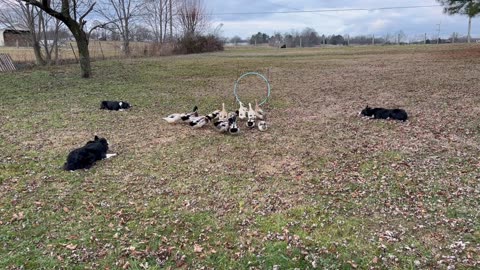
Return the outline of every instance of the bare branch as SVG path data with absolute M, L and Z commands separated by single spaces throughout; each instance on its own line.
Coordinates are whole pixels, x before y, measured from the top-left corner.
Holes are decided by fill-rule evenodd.
M 87 10 L 80 18 L 79 21 L 82 22 L 84 21 L 84 19 L 89 13 L 93 11 L 94 7 L 96 4 L 96 2 L 94 2 Z

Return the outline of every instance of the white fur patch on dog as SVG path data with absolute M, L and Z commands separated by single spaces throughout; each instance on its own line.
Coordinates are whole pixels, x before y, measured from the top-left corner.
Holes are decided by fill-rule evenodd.
M 117 155 L 118 154 L 115 153 L 111 154 L 106 154 L 106 159 L 113 157 Z
M 119 103 L 120 108 L 123 104 L 123 102 L 119 102 Z

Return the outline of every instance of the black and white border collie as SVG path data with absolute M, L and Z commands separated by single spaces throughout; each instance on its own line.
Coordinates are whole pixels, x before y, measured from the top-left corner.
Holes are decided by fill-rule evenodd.
M 391 119 L 395 120 L 406 121 L 408 120 L 408 116 L 405 110 L 401 109 L 396 109 L 374 108 L 370 108 L 369 106 L 365 106 L 367 107 L 361 111 L 359 115 L 370 117 L 374 119 Z
M 96 161 L 111 157 L 117 154 L 107 154 L 108 148 L 108 143 L 106 139 L 95 136 L 94 140 L 87 142 L 85 146 L 72 150 L 67 157 L 67 161 L 64 165 L 62 169 L 70 171 L 81 169 L 88 169 L 92 167 Z
M 102 101 L 100 107 L 100 109 L 121 111 L 122 110 L 128 109 L 132 107 L 128 102 L 120 101 Z

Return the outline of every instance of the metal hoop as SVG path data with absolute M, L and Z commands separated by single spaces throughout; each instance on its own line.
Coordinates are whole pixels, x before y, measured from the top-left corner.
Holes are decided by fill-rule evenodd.
M 267 78 L 263 75 L 257 72 L 247 72 L 239 77 L 236 81 L 234 85 L 234 95 L 236 99 L 236 101 L 240 103 L 245 104 L 239 99 L 237 91 L 238 85 L 241 79 L 247 76 L 255 75 L 261 78 L 266 82 L 267 88 L 267 96 L 258 104 L 261 105 L 262 105 L 266 103 L 270 96 L 271 92 L 271 87 L 269 82 Z

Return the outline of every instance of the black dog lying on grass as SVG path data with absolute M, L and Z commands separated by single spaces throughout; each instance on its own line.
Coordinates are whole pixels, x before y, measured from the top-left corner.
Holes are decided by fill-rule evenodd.
M 107 154 L 108 148 L 108 143 L 106 139 L 95 136 L 94 141 L 90 141 L 84 146 L 80 148 L 72 150 L 67 157 L 67 161 L 64 165 L 62 169 L 71 171 L 79 169 L 88 169 L 92 167 L 96 161 L 111 157 L 117 154 Z
M 128 102 L 120 101 L 102 101 L 100 107 L 100 109 L 113 110 L 117 110 L 115 111 L 128 109 L 132 107 Z
M 404 121 L 408 120 L 408 116 L 405 110 L 401 109 L 394 109 L 374 108 L 370 108 L 369 106 L 365 106 L 367 107 L 360 112 L 361 115 L 370 117 L 374 119 L 390 119 Z

